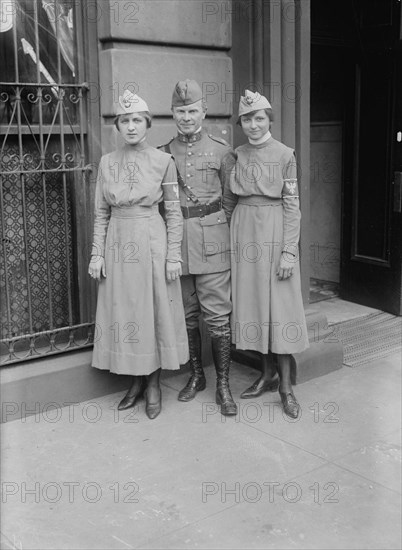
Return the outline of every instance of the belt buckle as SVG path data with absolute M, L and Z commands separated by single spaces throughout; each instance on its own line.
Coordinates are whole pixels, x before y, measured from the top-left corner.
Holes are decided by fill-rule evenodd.
M 204 220 L 206 216 L 210 214 L 211 212 L 211 208 L 209 203 L 206 203 L 201 206 L 203 212 L 204 212 L 202 216 L 199 217 L 200 220 Z

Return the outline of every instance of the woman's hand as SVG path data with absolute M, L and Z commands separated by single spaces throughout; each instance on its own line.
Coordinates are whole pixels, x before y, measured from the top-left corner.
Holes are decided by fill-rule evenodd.
M 106 278 L 106 274 L 105 263 L 104 257 L 100 256 L 92 256 L 91 259 L 88 270 L 89 275 L 94 279 L 100 281 L 101 277 L 102 276 Z
M 288 254 L 281 254 L 281 257 L 279 267 L 277 271 L 277 275 L 279 280 L 283 280 L 287 279 L 292 276 L 296 258 L 294 258 Z
M 182 274 L 182 271 L 181 262 L 175 262 L 167 261 L 166 264 L 166 278 L 168 282 L 178 279 Z

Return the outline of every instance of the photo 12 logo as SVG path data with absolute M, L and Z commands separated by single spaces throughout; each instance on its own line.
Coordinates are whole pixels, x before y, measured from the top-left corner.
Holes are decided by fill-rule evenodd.
M 210 498 L 218 498 L 224 504 L 228 502 L 241 503 L 239 502 L 255 503 L 263 499 L 270 503 L 274 503 L 281 500 L 291 504 L 299 502 L 304 496 L 306 501 L 311 500 L 316 504 L 339 503 L 338 492 L 339 494 L 339 485 L 332 481 L 323 483 L 315 482 L 311 485 L 304 487 L 299 483 L 292 481 L 286 483 L 282 483 L 273 481 L 265 481 L 261 483 L 252 481 L 244 483 L 236 482 L 219 482 L 210 481 L 208 482 L 203 482 L 201 490 L 203 503 L 207 503 Z
M 62 501 L 70 503 L 80 502 L 95 503 L 107 498 L 110 501 L 112 497 L 114 503 L 127 503 L 131 504 L 140 502 L 136 495 L 137 495 L 140 489 L 138 484 L 132 481 L 124 483 L 114 482 L 106 487 L 102 487 L 100 483 L 94 481 L 88 482 L 68 481 L 58 482 L 52 481 L 44 483 L 38 482 L 23 482 L 19 483 L 10 481 L 1 482 L 2 503 L 4 504 L 17 501 L 28 504 L 45 502 L 48 503 L 57 503 Z

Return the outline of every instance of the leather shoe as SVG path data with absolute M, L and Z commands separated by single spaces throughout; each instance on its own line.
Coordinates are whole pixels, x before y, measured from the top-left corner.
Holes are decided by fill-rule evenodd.
M 130 395 L 130 389 L 120 402 L 118 406 L 118 410 L 125 410 L 130 408 L 133 407 L 138 399 L 141 398 L 144 392 L 145 388 L 143 381 L 142 381 L 137 390 L 134 394 Z
M 159 390 L 159 400 L 155 403 L 150 403 L 148 400 L 148 396 L 147 392 L 144 393 L 146 402 L 145 411 L 149 419 L 154 419 L 160 414 L 162 406 L 161 405 L 161 398 L 162 396 L 160 388 Z
M 206 386 L 206 380 L 204 375 L 202 373 L 202 376 L 198 376 L 192 375 L 189 380 L 185 387 L 179 392 L 178 396 L 178 400 L 183 402 L 187 402 L 195 398 L 197 392 L 205 390 Z
M 232 397 L 229 387 L 221 386 L 216 389 L 216 404 L 220 405 L 221 410 L 221 414 L 225 416 L 233 416 L 237 414 L 237 406 Z
M 293 418 L 297 418 L 300 410 L 300 406 L 297 401 L 295 396 L 294 396 L 293 392 L 287 392 L 285 393 L 279 392 L 283 406 L 284 411 L 289 417 Z
M 255 383 L 244 391 L 240 396 L 243 399 L 247 399 L 259 397 L 261 395 L 266 392 L 273 392 L 278 390 L 279 386 L 279 377 L 266 381 L 261 376 Z

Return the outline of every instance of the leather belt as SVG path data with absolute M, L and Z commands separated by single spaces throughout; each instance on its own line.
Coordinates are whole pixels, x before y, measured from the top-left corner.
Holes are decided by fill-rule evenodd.
M 202 204 L 191 206 L 181 206 L 182 214 L 185 219 L 196 217 L 201 217 L 220 211 L 222 208 L 222 203 L 220 199 L 208 204 Z

